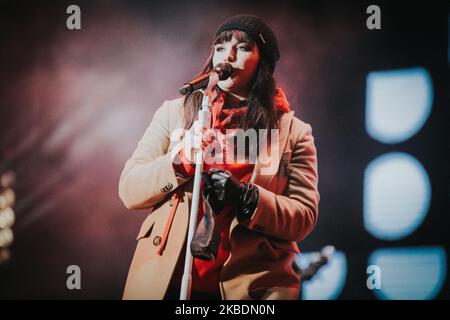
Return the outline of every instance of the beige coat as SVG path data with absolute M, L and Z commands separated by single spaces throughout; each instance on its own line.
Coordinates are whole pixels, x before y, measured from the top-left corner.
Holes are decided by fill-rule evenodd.
M 251 180 L 259 189 L 259 203 L 250 221 L 244 224 L 240 223 L 234 217 L 230 229 L 231 254 L 221 270 L 220 287 L 222 299 L 299 299 L 299 279 L 292 267 L 294 256 L 299 250 L 296 241 L 302 240 L 314 227 L 317 223 L 319 198 L 316 149 L 310 126 L 294 116 L 291 110 L 279 118 L 279 139 L 272 140 L 273 151 L 269 163 L 276 170 L 267 170 L 269 157 L 263 152 L 256 162 Z M 119 196 L 128 209 L 150 209 L 137 237 L 137 246 L 130 268 L 124 292 L 123 299 L 162 299 L 166 292 L 179 257 L 184 255 L 193 185 L 193 178 L 186 179 L 175 172 L 172 166 L 172 159 L 179 149 L 181 136 L 176 137 L 172 135 L 175 129 L 183 127 L 182 110 L 182 98 L 166 102 L 156 111 L 150 124 L 132 156 L 126 163 L 119 181 Z M 175 192 L 180 200 L 170 230 L 164 252 L 160 257 L 156 253 L 171 210 Z

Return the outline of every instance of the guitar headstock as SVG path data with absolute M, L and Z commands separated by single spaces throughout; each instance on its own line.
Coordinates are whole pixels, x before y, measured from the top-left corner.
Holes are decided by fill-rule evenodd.
M 310 280 L 317 273 L 320 268 L 329 262 L 332 258 L 335 252 L 335 247 L 330 245 L 329 245 L 322 248 L 320 252 L 316 252 L 312 254 L 311 261 L 307 267 L 300 269 L 298 265 L 294 262 L 294 269 L 297 273 L 302 281 Z

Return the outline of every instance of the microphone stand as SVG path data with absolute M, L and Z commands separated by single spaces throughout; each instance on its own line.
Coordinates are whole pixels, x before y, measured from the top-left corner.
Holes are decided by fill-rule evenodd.
M 203 166 L 203 153 L 200 145 L 194 145 L 195 165 L 195 171 L 192 200 L 190 213 L 188 234 L 185 259 L 184 271 L 182 279 L 180 294 L 180 300 L 190 300 L 190 295 L 192 279 L 191 272 L 192 274 L 192 268 L 193 258 L 190 249 L 191 242 L 195 232 L 197 224 L 198 210 L 200 197 L 201 177 Z M 211 121 L 210 100 L 209 95 L 213 87 L 218 84 L 219 78 L 217 74 L 211 74 L 208 85 L 205 91 L 199 89 L 203 94 L 202 104 L 198 114 L 198 120 L 201 124 L 201 128 L 205 127 L 209 129 L 211 126 Z

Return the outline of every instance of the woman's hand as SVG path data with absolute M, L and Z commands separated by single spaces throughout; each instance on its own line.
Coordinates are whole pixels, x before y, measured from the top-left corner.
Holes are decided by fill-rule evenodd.
M 225 171 L 212 168 L 209 175 L 213 186 L 213 189 L 218 200 L 223 202 L 224 206 L 230 206 L 236 204 L 241 195 L 244 183 L 239 180 L 232 175 L 229 171 Z
M 191 163 L 195 163 L 195 151 L 205 151 L 208 146 L 215 140 L 215 131 L 201 126 L 200 120 L 196 120 L 189 130 L 185 134 L 183 140 L 183 149 L 184 157 Z
M 236 215 L 239 221 L 244 221 L 250 219 L 254 212 L 257 206 L 259 198 L 259 190 L 255 185 L 246 183 L 239 180 L 228 171 L 219 170 L 215 168 L 211 169 L 209 174 L 204 171 L 202 176 L 204 184 L 204 192 L 209 198 L 210 205 L 217 214 L 222 210 L 224 206 L 230 206 L 236 209 Z
M 222 211 L 225 206 L 234 206 L 238 205 L 245 183 L 241 182 L 237 179 L 228 171 L 219 170 L 215 168 L 211 168 L 209 174 L 204 170 L 202 174 L 203 186 L 203 192 L 214 212 L 218 214 Z

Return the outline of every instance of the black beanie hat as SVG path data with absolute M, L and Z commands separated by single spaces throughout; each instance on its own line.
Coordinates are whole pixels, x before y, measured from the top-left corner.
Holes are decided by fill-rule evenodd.
M 243 14 L 239 14 L 228 19 L 219 27 L 216 33 L 216 37 L 224 31 L 233 30 L 238 30 L 243 31 L 255 40 L 260 50 L 267 58 L 272 74 L 274 70 L 276 62 L 279 60 L 280 56 L 277 39 L 274 33 L 261 18 L 253 15 Z

